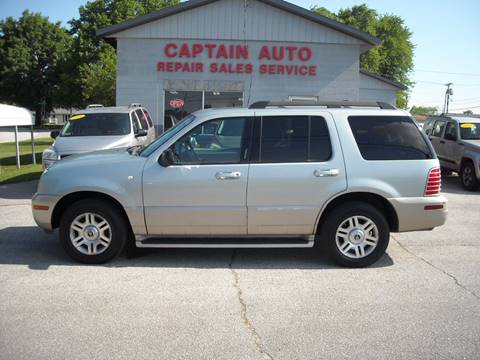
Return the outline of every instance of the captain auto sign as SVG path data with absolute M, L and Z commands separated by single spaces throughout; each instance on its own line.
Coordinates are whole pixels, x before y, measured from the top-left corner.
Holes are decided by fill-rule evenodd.
M 168 73 L 195 73 L 240 74 L 251 74 L 255 72 L 263 75 L 317 76 L 317 66 L 311 63 L 313 52 L 310 47 L 289 45 L 285 46 L 261 45 L 253 49 L 246 45 L 219 43 L 177 43 L 171 42 L 164 45 L 163 54 L 166 60 L 157 62 L 157 71 Z

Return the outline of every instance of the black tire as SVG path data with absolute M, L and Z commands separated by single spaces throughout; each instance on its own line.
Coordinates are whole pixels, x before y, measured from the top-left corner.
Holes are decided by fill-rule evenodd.
M 60 240 L 67 254 L 76 261 L 88 264 L 102 264 L 114 258 L 123 250 L 129 234 L 128 228 L 122 215 L 117 208 L 107 201 L 94 198 L 84 199 L 74 203 L 67 208 L 60 221 L 59 234 Z M 74 246 L 70 238 L 70 226 L 76 218 L 85 213 L 92 213 L 100 216 L 107 222 L 110 227 L 108 234 L 111 238 L 110 242 L 108 246 L 102 246 L 103 252 L 93 255 L 84 254 Z
M 442 167 L 441 170 L 441 174 L 444 178 L 445 177 L 452 175 L 452 170 Z
M 471 191 L 475 191 L 479 189 L 480 185 L 480 181 L 477 179 L 475 170 L 474 165 L 471 161 L 465 161 L 462 165 L 460 173 L 460 178 L 462 186 L 465 190 Z
M 375 207 L 367 203 L 356 201 L 341 204 L 328 215 L 320 230 L 320 241 L 324 243 L 334 261 L 341 266 L 358 268 L 368 266 L 376 262 L 386 251 L 389 241 L 390 229 L 387 221 L 384 215 Z M 358 216 L 370 219 L 376 225 L 378 232 L 378 239 L 377 244 L 370 253 L 363 257 L 359 258 L 354 258 L 344 255 L 339 248 L 337 244 L 336 233 L 342 223 L 352 216 Z

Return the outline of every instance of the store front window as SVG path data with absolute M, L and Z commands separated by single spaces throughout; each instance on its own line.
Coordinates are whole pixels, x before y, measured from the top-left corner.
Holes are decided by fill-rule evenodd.
M 169 129 L 188 115 L 198 110 L 212 108 L 239 107 L 243 107 L 243 93 L 241 92 L 198 91 L 185 91 L 165 90 L 164 119 L 164 131 Z

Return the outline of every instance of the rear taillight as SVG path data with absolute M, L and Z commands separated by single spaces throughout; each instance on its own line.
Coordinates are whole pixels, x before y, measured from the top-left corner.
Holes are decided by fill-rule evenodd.
M 441 172 L 439 167 L 430 169 L 429 173 L 428 174 L 427 181 L 425 189 L 424 196 L 435 196 L 440 194 L 441 188 Z

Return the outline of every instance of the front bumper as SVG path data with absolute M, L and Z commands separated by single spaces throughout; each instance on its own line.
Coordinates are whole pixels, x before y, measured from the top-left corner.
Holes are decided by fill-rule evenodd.
M 447 204 L 448 200 L 443 196 L 433 196 L 431 197 L 421 197 L 393 198 L 389 199 L 397 214 L 398 220 L 398 231 L 401 232 L 422 230 L 426 230 L 443 225 L 446 221 L 448 211 L 447 208 Z M 443 205 L 441 209 L 425 209 L 426 206 L 438 206 Z
M 52 218 L 53 211 L 55 206 L 61 197 L 58 196 L 46 195 L 35 193 L 32 199 L 32 211 L 34 219 L 38 226 L 45 230 L 50 232 L 53 231 Z

